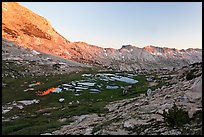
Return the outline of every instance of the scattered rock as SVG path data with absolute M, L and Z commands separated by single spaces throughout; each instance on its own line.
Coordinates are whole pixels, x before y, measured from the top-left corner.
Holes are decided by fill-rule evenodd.
M 172 129 L 172 130 L 161 133 L 161 135 L 181 135 L 181 132 L 180 131 L 176 129 Z
M 33 89 L 35 88 L 27 88 L 29 89 L 25 89 L 24 92 L 31 91 L 35 90 Z
M 67 118 L 63 118 L 61 119 L 57 120 L 62 123 L 67 121 Z
M 60 98 L 59 101 L 60 102 L 64 102 L 65 99 L 64 98 Z
M 39 134 L 42 135 L 54 135 L 50 133 L 42 133 L 44 134 Z
M 151 96 L 153 92 L 152 91 L 151 89 L 148 89 L 146 93 L 148 95 L 146 96 Z

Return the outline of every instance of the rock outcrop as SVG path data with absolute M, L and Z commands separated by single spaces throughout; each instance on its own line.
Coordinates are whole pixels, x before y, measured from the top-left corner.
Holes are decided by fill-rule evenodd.
M 73 122 L 71 124 L 60 127 L 62 128 L 51 133 L 57 135 L 70 135 L 68 134 L 77 135 L 83 134 L 104 135 L 117 135 L 115 134 L 123 135 L 121 134 L 130 135 L 189 135 L 202 134 L 202 120 L 200 119 L 196 121 L 195 119 L 199 118 L 199 115 L 202 115 L 202 75 L 198 76 L 191 80 L 181 79 L 180 75 L 181 76 L 186 75 L 185 71 L 183 69 L 177 70 L 177 76 L 175 75 L 179 82 L 175 84 L 170 84 L 172 79 L 170 80 L 169 84 L 165 85 L 160 89 L 153 90 L 152 96 L 147 96 L 144 94 L 140 94 L 140 96 L 134 98 L 128 99 L 112 102 L 105 107 L 109 110 L 107 114 L 95 114 L 76 116 L 72 118 Z M 174 103 L 179 107 L 181 107 L 187 111 L 189 116 L 191 119 L 191 123 L 185 124 L 182 128 L 176 127 L 169 127 L 161 114 L 166 110 L 171 109 Z M 193 69 L 198 68 L 196 73 L 202 72 L 201 64 L 198 64 L 197 66 L 185 68 L 189 71 Z M 184 71 L 181 73 L 179 72 Z

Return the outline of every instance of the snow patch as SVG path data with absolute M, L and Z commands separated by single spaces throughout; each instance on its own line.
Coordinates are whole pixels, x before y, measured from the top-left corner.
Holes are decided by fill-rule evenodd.
M 35 104 L 39 103 L 40 100 L 33 99 L 35 100 L 28 100 L 18 101 L 18 102 L 23 104 L 26 105 L 30 105 L 34 103 L 37 103 Z
M 35 50 L 32 50 L 32 53 L 36 55 L 37 55 L 41 54 Z

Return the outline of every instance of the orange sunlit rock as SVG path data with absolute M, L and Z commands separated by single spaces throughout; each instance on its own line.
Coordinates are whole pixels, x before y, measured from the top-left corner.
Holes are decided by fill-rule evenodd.
M 50 88 L 44 91 L 39 91 L 35 92 L 40 96 L 43 96 L 48 94 L 55 90 L 57 88 L 51 87 L 53 88 Z
M 43 82 L 37 82 L 35 83 L 36 85 L 45 84 Z
M 42 84 L 40 82 L 36 82 L 35 84 Z
M 149 52 L 151 53 L 155 53 L 156 49 L 152 46 L 145 46 L 144 49 Z

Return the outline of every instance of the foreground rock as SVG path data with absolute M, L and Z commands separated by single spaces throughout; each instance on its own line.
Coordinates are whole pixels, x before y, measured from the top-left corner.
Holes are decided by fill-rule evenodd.
M 151 96 L 147 96 L 144 94 L 140 94 L 140 96 L 131 99 L 127 99 L 110 103 L 105 107 L 110 111 L 106 114 L 102 115 L 94 114 L 78 116 L 73 117 L 74 122 L 68 125 L 63 126 L 62 128 L 56 131 L 52 132 L 52 134 L 57 135 L 69 135 L 67 134 L 77 135 L 81 134 L 83 135 L 87 134 L 98 135 L 114 135 L 118 134 L 131 135 L 191 135 L 202 134 L 202 122 L 201 118 L 202 114 L 202 75 L 196 77 L 191 80 L 187 80 L 179 77 L 186 74 L 184 70 L 183 73 L 180 73 L 176 76 L 179 82 L 175 84 L 168 84 L 159 89 L 151 92 L 152 94 Z M 169 127 L 160 114 L 162 114 L 164 110 L 168 110 L 172 107 L 174 103 L 179 107 L 184 108 L 188 113 L 191 119 L 191 123 L 185 124 L 182 128 L 174 127 Z M 196 73 L 202 72 L 201 68 L 201 64 L 198 65 L 199 68 Z M 187 69 L 192 69 L 191 67 Z M 168 82 L 171 83 L 171 80 Z M 174 78 L 171 79 L 174 80 Z

